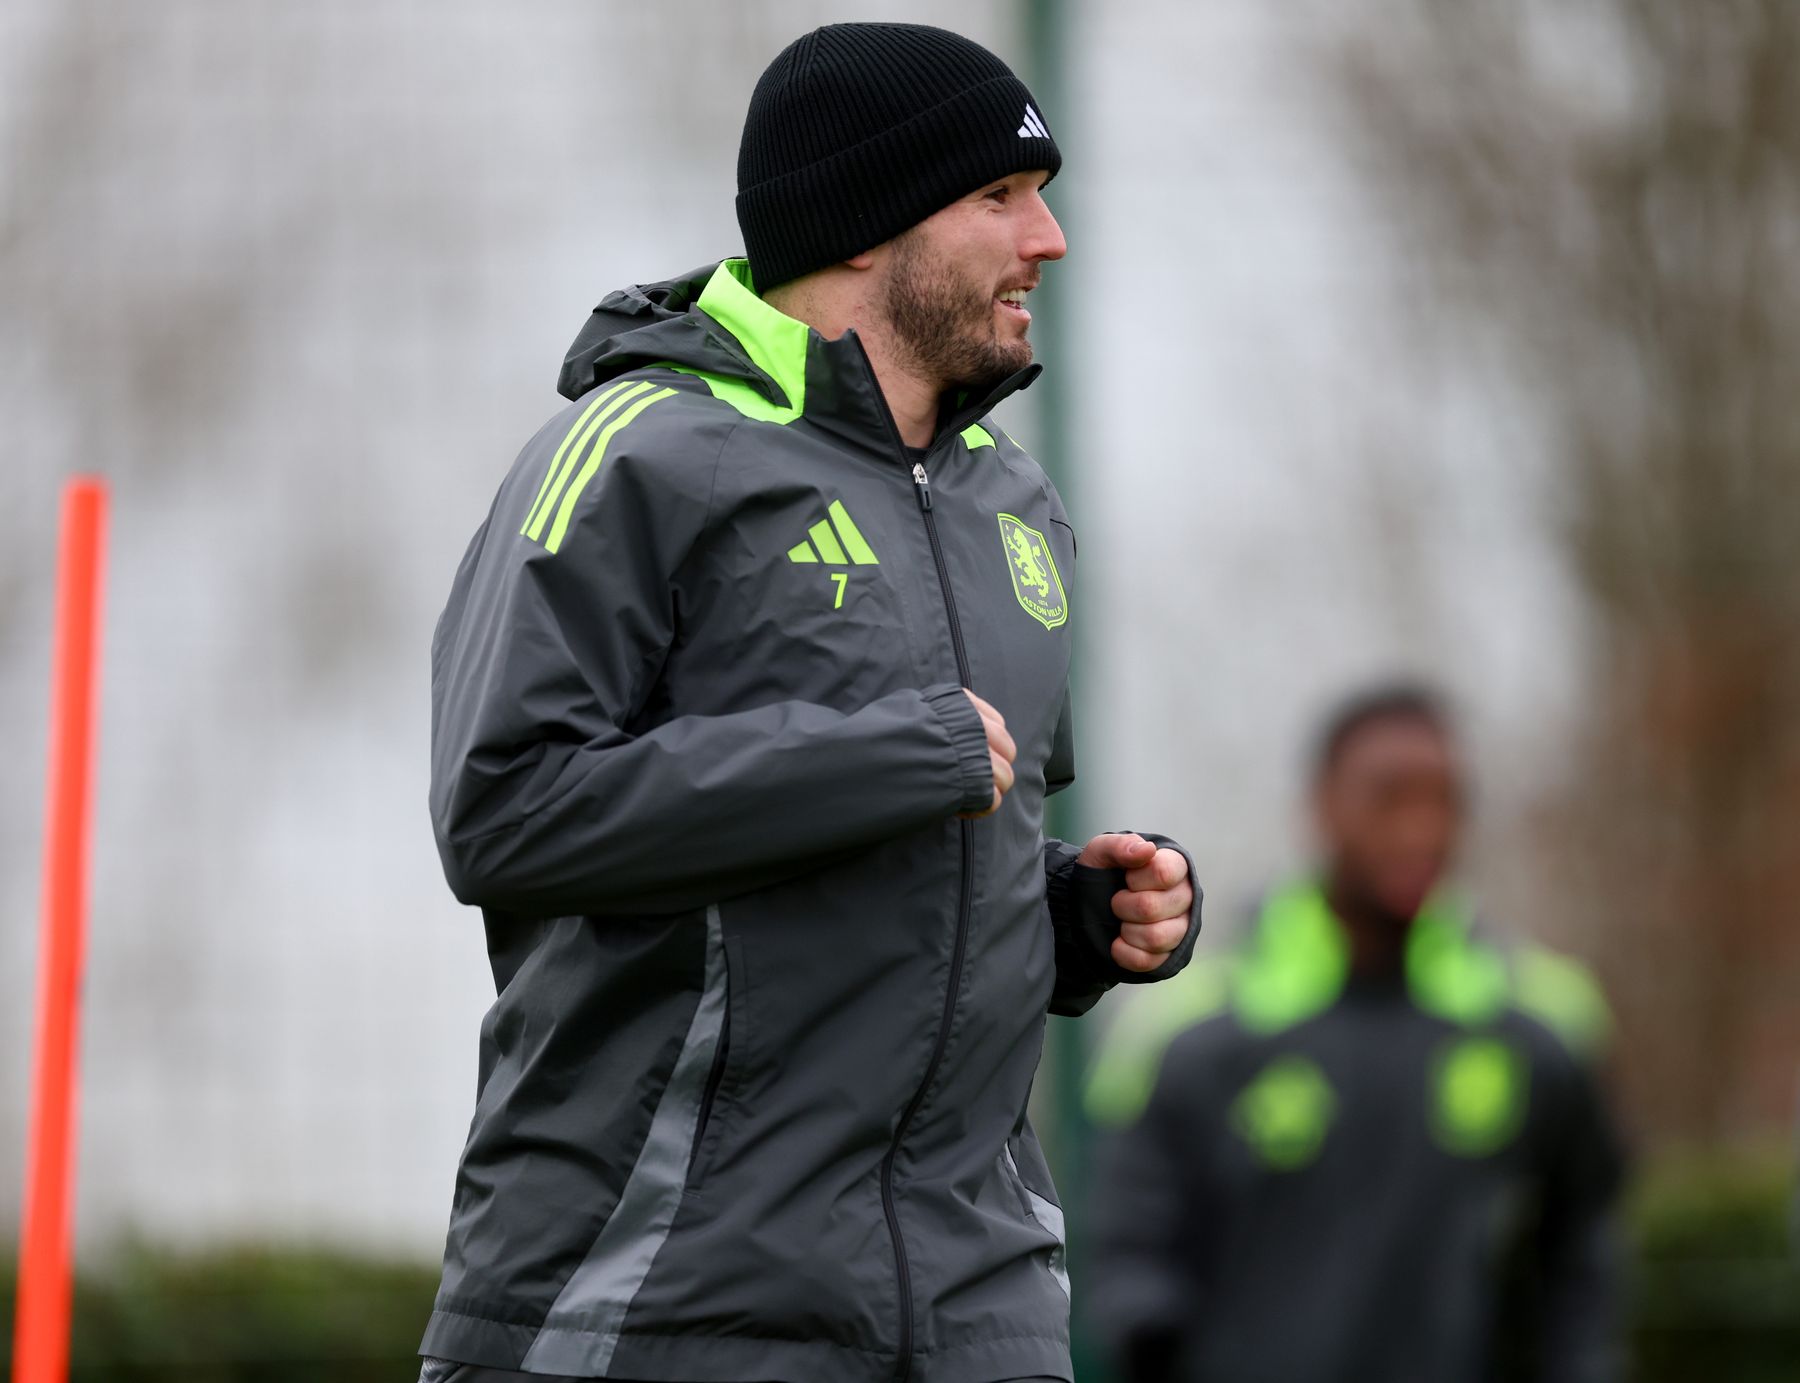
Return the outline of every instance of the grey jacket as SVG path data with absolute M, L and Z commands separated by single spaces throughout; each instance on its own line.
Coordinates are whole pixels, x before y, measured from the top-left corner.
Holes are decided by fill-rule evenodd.
M 613 294 L 595 310 L 566 360 L 560 387 L 573 402 L 526 445 L 461 565 L 433 644 L 432 820 L 451 889 L 483 911 L 498 997 L 482 1024 L 479 1099 L 458 1177 L 440 1293 L 422 1352 L 468 1363 L 580 1376 L 977 1383 L 1035 1373 L 1068 1377 L 1068 1292 L 1055 1191 L 1025 1111 L 1048 1012 L 1080 1014 L 1124 974 L 1109 960 L 1111 875 L 1076 868 L 1076 848 L 1042 837 L 1043 799 L 1074 776 L 1068 688 L 1075 537 L 1039 467 L 986 418 L 996 401 L 1035 378 L 1035 367 L 948 414 L 923 457 L 905 452 L 855 334 L 829 342 L 761 302 L 734 260 L 680 281 Z M 960 821 L 992 796 L 986 739 L 964 685 L 1000 708 L 1019 747 L 1016 784 L 995 816 Z M 1199 928 L 1198 888 L 1188 943 L 1154 977 L 1180 969 Z

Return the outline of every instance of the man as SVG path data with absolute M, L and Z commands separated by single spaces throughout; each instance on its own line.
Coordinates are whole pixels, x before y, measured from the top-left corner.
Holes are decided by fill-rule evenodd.
M 1429 692 L 1398 685 L 1350 700 L 1328 723 L 1316 761 L 1312 796 L 1322 858 L 1318 875 L 1274 892 L 1236 955 L 1196 967 L 1131 1011 L 1102 1051 L 1090 1089 L 1090 1112 L 1118 1129 L 1100 1158 L 1092 1263 L 1084 1299 L 1125 1383 L 1444 1383 L 1519 1376 L 1583 1383 L 1615 1378 L 1609 1220 L 1622 1166 L 1592 1069 L 1606 1014 L 1596 989 L 1572 963 L 1531 948 L 1504 949 L 1442 884 L 1461 835 L 1466 785 L 1445 715 Z
M 1192 950 L 1200 900 L 1186 855 L 1154 836 L 1102 835 L 1081 848 L 1042 838 L 1043 799 L 1074 775 L 1068 696 L 1074 538 L 1054 489 L 989 411 L 1034 378 L 1024 298 L 1066 247 L 1040 192 L 1061 161 L 1037 102 L 997 57 L 955 34 L 906 24 L 819 28 L 778 55 L 755 89 L 741 143 L 738 209 L 748 257 L 604 300 L 564 361 L 560 390 L 573 402 L 524 449 L 461 566 L 433 646 L 433 823 L 452 890 L 483 910 L 498 998 L 483 1024 L 479 1101 L 457 1182 L 441 1290 L 425 1337 L 426 1377 L 471 1382 L 520 1376 L 939 1383 L 1070 1377 L 1060 1209 L 1025 1110 L 1048 1012 L 1081 1014 L 1112 984 L 1173 974 Z

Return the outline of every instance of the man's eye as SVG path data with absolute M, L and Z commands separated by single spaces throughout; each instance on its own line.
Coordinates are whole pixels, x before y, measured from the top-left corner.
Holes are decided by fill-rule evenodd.
M 1008 190 L 1006 187 L 1002 186 L 990 190 L 986 195 L 987 199 L 1001 201 L 1005 200 Z

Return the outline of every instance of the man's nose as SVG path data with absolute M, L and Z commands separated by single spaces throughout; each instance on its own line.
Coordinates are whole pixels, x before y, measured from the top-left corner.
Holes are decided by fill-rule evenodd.
M 1039 196 L 1034 217 L 1022 250 L 1022 258 L 1032 262 L 1052 261 L 1059 260 L 1065 256 L 1067 248 L 1060 226 L 1048 207 Z

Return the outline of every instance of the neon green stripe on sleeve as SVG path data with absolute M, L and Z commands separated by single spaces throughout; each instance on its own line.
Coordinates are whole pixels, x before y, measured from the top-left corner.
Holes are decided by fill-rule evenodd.
M 626 387 L 626 383 L 619 383 L 610 388 L 599 391 L 577 418 L 553 456 L 520 531 L 521 535 L 527 534 L 551 490 L 552 482 L 562 467 L 565 456 L 597 410 L 610 398 Z
M 840 500 L 832 500 L 827 511 L 852 562 L 858 565 L 878 565 L 878 559 Z
M 576 474 L 576 466 L 581 460 L 581 451 L 586 450 L 590 465 L 599 465 L 598 461 L 594 461 L 594 451 L 586 443 L 599 431 L 599 440 L 593 447 L 603 447 L 606 439 L 612 437 L 612 426 L 601 430 L 601 425 L 652 385 L 642 381 L 621 388 L 594 417 L 573 447 L 569 449 L 569 459 L 563 462 L 562 472 L 558 474 L 531 524 L 530 537 L 536 540 L 544 539 L 544 526 L 549 520 L 559 495 L 563 495 L 563 487 L 567 485 L 572 474 Z M 589 466 L 582 465 L 580 475 L 589 475 Z
M 562 498 L 555 522 L 545 543 L 545 548 L 553 554 L 558 551 L 566 534 L 578 499 L 600 468 L 605 452 L 613 437 L 651 405 L 674 394 L 676 390 L 665 388 L 636 399 L 610 421 L 600 432 L 588 454 L 585 462 Z
M 1610 1028 L 1610 1013 L 1602 991 L 1583 966 L 1570 959 L 1535 946 L 1525 946 L 1512 958 L 1515 1001 L 1519 1007 L 1551 1029 L 1577 1057 L 1592 1057 L 1605 1048 Z

